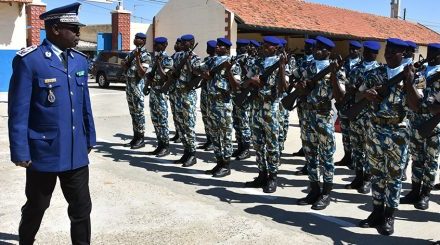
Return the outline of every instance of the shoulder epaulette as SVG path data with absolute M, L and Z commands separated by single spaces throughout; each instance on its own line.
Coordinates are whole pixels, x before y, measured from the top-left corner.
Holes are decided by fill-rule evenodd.
M 16 54 L 22 57 L 23 57 L 37 49 L 38 47 L 37 45 L 33 45 L 31 46 L 30 46 L 26 48 L 24 48 L 17 52 Z
M 87 58 L 88 56 L 85 54 L 75 49 L 73 49 L 71 50 Z

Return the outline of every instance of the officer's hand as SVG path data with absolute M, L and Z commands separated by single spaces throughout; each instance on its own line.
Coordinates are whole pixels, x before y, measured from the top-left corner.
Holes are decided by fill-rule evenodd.
M 14 162 L 15 165 L 18 166 L 22 167 L 27 168 L 31 165 L 31 160 L 27 160 L 29 161 L 22 161 Z
M 364 97 L 368 100 L 372 102 L 380 102 L 382 99 L 375 89 L 373 88 L 371 89 L 367 89 L 369 90 L 364 91 Z

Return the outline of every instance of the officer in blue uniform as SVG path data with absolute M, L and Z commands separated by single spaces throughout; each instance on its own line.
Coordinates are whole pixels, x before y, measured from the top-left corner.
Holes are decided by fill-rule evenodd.
M 79 42 L 80 25 L 78 15 L 79 3 L 76 3 L 57 8 L 40 15 L 40 19 L 44 20 L 47 38 L 40 46 L 33 46 L 19 51 L 13 61 L 13 72 L 10 82 L 8 110 L 9 121 L 8 122 L 11 158 L 15 164 L 26 168 L 26 203 L 23 207 L 19 231 L 19 244 L 33 244 L 35 236 L 38 230 L 45 211 L 49 206 L 51 197 L 58 177 L 60 181 L 63 193 L 68 203 L 68 214 L 71 221 L 71 238 L 73 244 L 89 244 L 91 234 L 90 213 L 92 207 L 88 184 L 89 179 L 88 154 L 96 142 L 95 130 L 87 82 L 87 59 L 85 55 L 73 49 Z

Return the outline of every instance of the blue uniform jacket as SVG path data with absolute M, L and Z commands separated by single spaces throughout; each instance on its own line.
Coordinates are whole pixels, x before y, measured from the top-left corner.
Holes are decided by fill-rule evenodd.
M 96 137 L 87 82 L 88 78 L 88 64 L 85 56 L 77 51 L 72 50 L 68 58 L 67 70 L 58 57 L 53 52 L 49 43 L 45 40 L 41 45 L 31 50 L 26 54 L 17 55 L 13 62 L 13 73 L 11 77 L 8 98 L 9 134 L 11 158 L 12 162 L 32 160 L 32 164 L 29 169 L 42 172 L 61 172 L 76 169 L 88 165 L 88 149 L 96 144 Z M 48 97 L 51 92 L 55 97 L 54 101 Z

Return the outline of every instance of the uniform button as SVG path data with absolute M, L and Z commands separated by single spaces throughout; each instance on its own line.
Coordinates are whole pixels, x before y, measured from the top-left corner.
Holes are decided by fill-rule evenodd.
M 52 88 L 52 86 L 53 85 L 49 84 L 49 88 Z
M 71 90 L 70 95 L 73 96 L 73 92 Z
M 73 126 L 72 129 L 75 130 L 75 126 Z
M 68 75 L 69 78 L 71 78 L 71 75 Z
M 45 139 L 47 137 L 43 135 L 42 138 Z
M 72 113 L 74 113 L 74 109 L 72 109 Z

